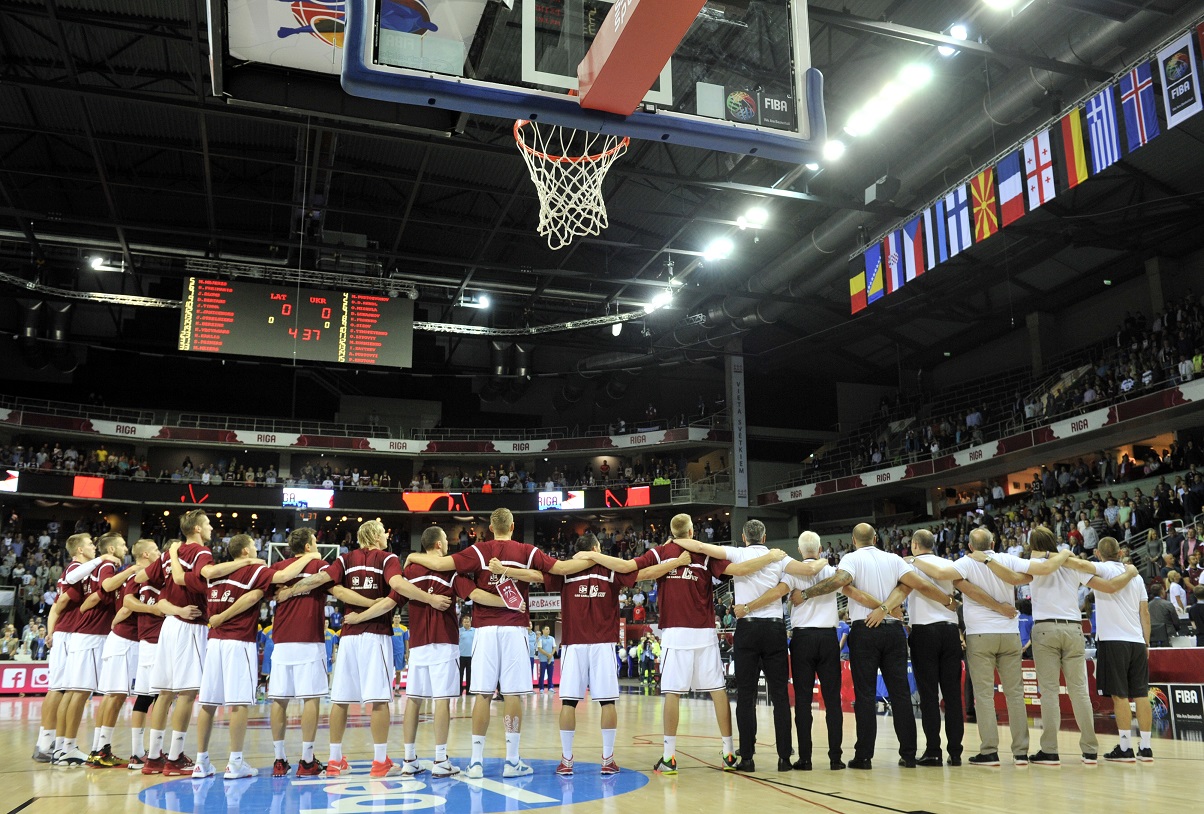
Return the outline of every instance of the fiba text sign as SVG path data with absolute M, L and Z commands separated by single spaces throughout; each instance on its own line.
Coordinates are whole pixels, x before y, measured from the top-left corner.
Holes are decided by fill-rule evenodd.
M 44 694 L 48 691 L 49 679 L 49 667 L 44 663 L 14 664 L 0 667 L 0 695 L 15 695 Z

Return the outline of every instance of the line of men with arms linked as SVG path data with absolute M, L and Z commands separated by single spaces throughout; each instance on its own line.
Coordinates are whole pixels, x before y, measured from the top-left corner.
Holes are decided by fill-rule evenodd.
M 275 776 L 290 775 L 285 738 L 289 702 L 302 701 L 299 777 L 340 775 L 351 770 L 342 748 L 350 703 L 368 710 L 373 748 L 371 777 L 454 776 L 462 771 L 447 756 L 451 699 L 460 696 L 460 656 L 454 599 L 471 600 L 474 608 L 470 693 L 475 697 L 467 778 L 484 777 L 484 752 L 494 690 L 503 695 L 504 778 L 532 774 L 520 755 L 524 695 L 532 693 L 526 600 L 531 582 L 562 595 L 561 759 L 556 774 L 574 774 L 575 709 L 587 696 L 601 705 L 602 775 L 615 774 L 618 684 L 613 653 L 619 634 L 619 590 L 646 579 L 659 581 L 664 749 L 653 770 L 675 775 L 680 697 L 691 692 L 710 694 L 722 742 L 720 764 L 727 771 L 754 771 L 757 679 L 763 670 L 770 690 L 780 771 L 812 769 L 811 692 L 817 677 L 826 708 L 830 767 L 844 770 L 836 591 L 848 595 L 852 624 L 849 642 L 858 736 L 849 768 L 870 769 L 876 733 L 876 675 L 880 669 L 895 710 L 910 710 L 907 635 L 893 613 L 911 594 L 911 657 L 920 694 L 926 751 L 917 758 L 915 718 L 895 715 L 901 766 L 942 765 L 940 695 L 944 696 L 948 763 L 959 766 L 962 753 L 961 646 L 954 587 L 965 597 L 965 646 L 979 711 L 980 750 L 969 763 L 998 767 L 998 728 L 993 714 L 994 670 L 998 670 L 1008 704 L 1014 762 L 1030 761 L 1020 674 L 1020 646 L 1013 586 L 1032 580 L 1038 680 L 1043 697 L 1057 699 L 1059 671 L 1064 673 L 1080 731 L 1082 760 L 1094 764 L 1097 756 L 1076 600 L 1078 584 L 1098 592 L 1100 690 L 1115 698 L 1121 742 L 1105 759 L 1151 762 L 1146 650 L 1150 620 L 1135 568 L 1118 563 L 1119 546 L 1109 537 L 1100 542 L 1098 564 L 1070 558 L 1043 528 L 1032 533 L 1033 559 L 994 553 L 991 533 L 981 528 L 970 534 L 972 554 L 953 563 L 933 555 L 931 533 L 916 532 L 910 562 L 876 548 L 874 529 L 863 523 L 852 532 L 856 548 L 834 568 L 820 557 L 819 537 L 806 531 L 799 538 L 801 561 L 765 547 L 765 525 L 754 519 L 744 525 L 741 547 L 697 542 L 689 514 L 671 519 L 672 539 L 632 560 L 603 555 L 592 533 L 579 538 L 573 559 L 559 560 L 513 538 L 514 516 L 504 508 L 490 515 L 491 536 L 450 555 L 445 532 L 431 525 L 404 564 L 388 550 L 386 529 L 375 519 L 359 527 L 357 548 L 326 564 L 319 555 L 313 529 L 297 528 L 289 536 L 290 557 L 271 567 L 256 557 L 252 538 L 237 534 L 229 543 L 230 562 L 216 563 L 208 546 L 213 528 L 202 508 L 181 516 L 181 537 L 161 552 L 153 540 L 138 540 L 126 569 L 127 543 L 119 534 L 74 535 L 65 542 L 71 559 L 50 615 L 50 686 L 32 759 L 63 766 L 126 767 L 149 775 L 211 777 L 216 773 L 208 752 L 217 707 L 228 708 L 230 753 L 223 777 L 231 781 L 258 774 L 243 758 L 248 708 L 256 702 L 257 664 L 255 638 L 259 603 L 275 597 L 274 650 L 268 687 Z M 391 613 L 409 601 L 411 653 L 400 763 L 388 757 L 392 679 Z M 714 621 L 714 587 L 722 576 L 735 580 L 738 753 Z M 327 592 L 348 606 L 338 656 L 328 679 L 323 610 Z M 1041 706 L 1045 729 L 1035 762 L 1057 765 L 1057 702 Z M 422 704 L 433 702 L 434 759 L 418 760 L 415 742 Z M 134 696 L 129 760 L 115 756 L 113 730 L 128 696 Z M 330 695 L 329 756 L 325 765 L 314 756 L 320 698 Z M 90 754 L 78 746 L 82 714 L 93 693 L 102 694 Z M 795 705 L 799 756 L 793 763 L 787 683 L 790 667 L 802 702 Z M 186 756 L 183 743 L 198 700 L 196 760 Z M 1128 699 L 1136 700 L 1141 742 L 1133 752 Z M 790 597 L 789 646 L 782 605 Z

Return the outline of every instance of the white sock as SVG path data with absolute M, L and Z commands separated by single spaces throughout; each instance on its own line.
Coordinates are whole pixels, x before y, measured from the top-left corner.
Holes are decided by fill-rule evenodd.
M 416 743 L 406 743 L 403 745 L 404 749 L 404 759 L 407 761 L 411 761 L 416 760 Z
M 663 756 L 667 760 L 675 756 L 676 736 L 666 736 L 664 738 Z
M 571 760 L 573 756 L 573 745 L 575 734 L 575 730 L 560 730 L 560 737 L 562 745 L 562 758 L 566 760 Z
M 102 734 L 101 727 L 94 728 L 92 746 L 90 750 L 94 752 L 99 751 L 102 745 Z
M 78 744 L 76 739 L 70 739 L 64 738 L 63 745 L 63 749 L 65 752 L 69 752 L 77 748 Z
M 148 757 L 158 758 L 162 758 L 162 748 L 165 732 L 164 730 L 152 730 L 150 732 L 150 738 L 147 753 Z
M 1140 749 L 1147 749 L 1151 748 L 1151 731 L 1139 731 L 1140 741 Z
M 302 754 L 301 759 L 303 762 L 312 763 L 314 759 L 314 742 L 306 742 L 302 741 Z
M 341 743 L 337 744 L 331 742 L 329 753 L 330 757 L 329 758 L 330 761 L 339 761 L 343 759 Z
M 131 727 L 132 755 L 139 756 L 145 754 L 144 735 L 144 728 Z
M 1119 732 L 1119 744 L 1122 751 L 1131 749 L 1131 732 L 1127 731 Z
M 483 763 L 483 755 L 485 744 L 485 735 L 472 735 L 471 740 L 471 754 L 470 763 Z
M 54 739 L 54 744 L 53 751 L 57 753 L 57 752 L 64 751 L 64 746 L 65 738 L 57 735 Z
M 44 752 L 53 748 L 56 738 L 56 730 L 40 728 L 36 747 L 40 750 Z
M 602 739 L 602 756 L 604 760 L 613 758 L 617 731 L 616 729 L 601 729 Z
M 243 761 L 243 752 L 237 752 L 231 751 L 229 760 L 229 764 L 232 768 L 240 765 Z
M 447 760 L 447 746 L 445 742 L 444 744 L 436 744 L 435 749 L 434 758 L 436 762 L 442 762 Z
M 113 727 L 99 727 L 99 733 L 100 743 L 98 748 L 102 748 L 106 745 L 111 745 L 112 743 Z
M 197 765 L 203 766 L 209 763 L 209 754 L 206 750 L 205 752 L 198 752 L 196 756 L 195 763 Z
M 274 756 L 274 760 L 284 760 L 286 757 L 285 744 L 285 740 L 273 740 Z
M 519 761 L 520 733 L 516 733 L 506 732 L 506 758 L 507 762 L 516 763 Z
M 374 744 L 374 762 L 384 762 L 387 758 L 387 743 L 382 744 Z
M 168 756 L 168 760 L 175 760 L 179 758 L 183 752 L 185 736 L 185 732 L 177 732 L 173 730 L 170 737 L 170 744 Z
M 733 736 L 722 737 L 723 750 L 724 754 L 734 754 L 734 741 Z

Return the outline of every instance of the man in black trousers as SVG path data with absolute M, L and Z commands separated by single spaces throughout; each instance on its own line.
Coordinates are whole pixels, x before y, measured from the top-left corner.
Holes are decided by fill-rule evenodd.
M 909 603 L 911 630 L 909 641 L 912 658 L 913 671 L 920 696 L 921 721 L 926 741 L 926 749 L 916 762 L 921 766 L 942 766 L 940 696 L 945 700 L 945 728 L 949 766 L 960 766 L 963 747 L 964 723 L 961 686 L 962 650 L 956 606 L 941 605 L 918 593 Z M 933 554 L 935 539 L 931 532 L 921 529 L 912 534 L 911 549 L 914 557 L 945 564 L 949 562 Z M 918 571 L 922 579 L 930 581 L 946 594 L 952 594 L 952 582 L 931 579 Z

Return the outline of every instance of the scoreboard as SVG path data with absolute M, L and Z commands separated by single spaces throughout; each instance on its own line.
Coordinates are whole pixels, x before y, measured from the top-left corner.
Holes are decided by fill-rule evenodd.
M 381 295 L 318 290 L 285 285 L 276 286 L 227 280 L 187 278 L 178 341 L 178 350 L 327 362 L 408 368 L 412 366 L 413 344 L 413 301 L 407 298 L 396 299 Z

